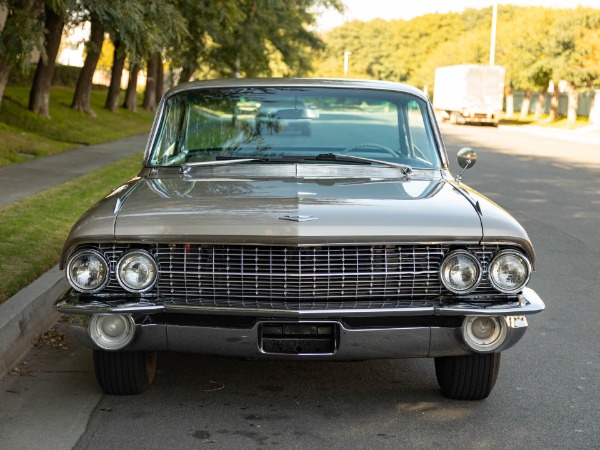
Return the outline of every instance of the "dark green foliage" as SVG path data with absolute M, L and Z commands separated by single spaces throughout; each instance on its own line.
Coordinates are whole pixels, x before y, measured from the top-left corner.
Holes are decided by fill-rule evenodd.
M 343 77 L 343 53 L 351 50 L 349 77 L 383 79 L 408 83 L 432 91 L 435 67 L 465 63 L 484 64 L 489 63 L 489 54 L 492 7 L 478 9 L 469 9 L 460 14 L 427 14 L 408 21 L 402 20 L 385 21 L 380 19 L 366 23 L 357 21 L 350 22 L 327 33 L 325 39 L 327 46 L 316 66 L 315 75 Z M 506 83 L 514 89 L 544 91 L 551 79 L 556 82 L 563 79 L 579 88 L 600 87 L 600 11 L 591 8 L 555 9 L 540 7 L 519 7 L 508 5 L 499 5 L 498 10 L 496 51 L 495 63 L 506 67 L 507 73 Z

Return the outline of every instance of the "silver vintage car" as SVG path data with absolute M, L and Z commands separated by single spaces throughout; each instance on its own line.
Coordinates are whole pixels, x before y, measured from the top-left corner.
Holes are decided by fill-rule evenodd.
M 64 246 L 61 265 L 72 288 L 56 301 L 55 308 L 69 317 L 73 334 L 93 350 L 96 377 L 107 394 L 137 394 L 147 389 L 154 377 L 157 351 L 171 351 L 251 358 L 270 358 L 304 360 L 356 360 L 411 357 L 434 358 L 436 374 L 442 393 L 450 398 L 471 400 L 487 398 L 497 379 L 501 352 L 516 344 L 528 328 L 527 316 L 544 310 L 544 302 L 526 285 L 535 266 L 534 250 L 524 229 L 506 212 L 450 174 L 446 152 L 428 98 L 415 88 L 388 82 L 312 79 L 239 79 L 189 83 L 170 90 L 161 101 L 148 142 L 140 174 L 95 204 L 74 226 Z M 477 161 L 474 151 L 463 148 L 457 158 L 463 171 Z

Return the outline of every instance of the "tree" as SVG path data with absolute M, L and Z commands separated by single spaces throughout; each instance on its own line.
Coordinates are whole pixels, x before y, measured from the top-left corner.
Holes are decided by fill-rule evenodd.
M 118 31 L 122 43 L 126 45 L 132 45 L 137 36 L 143 34 L 143 9 L 141 3 L 135 0 L 123 1 L 99 0 L 82 0 L 79 4 L 81 8 L 79 15 L 82 21 L 89 20 L 91 24 L 90 38 L 86 43 L 86 57 L 77 82 L 72 103 L 72 108 L 96 116 L 90 105 L 90 100 L 93 76 L 97 65 L 104 39 L 105 32 Z
M 554 69 L 554 81 L 566 80 L 568 87 L 569 103 L 567 120 L 571 122 L 577 121 L 577 103 L 579 90 L 583 88 L 591 88 L 600 77 L 600 11 L 579 7 L 573 11 L 560 17 L 551 35 L 548 49 L 553 59 Z
M 154 68 L 162 67 L 162 59 L 160 53 L 169 43 L 178 44 L 183 37 L 189 35 L 183 16 L 172 1 L 158 0 L 139 0 L 141 15 L 137 23 L 140 32 L 132 33 L 125 46 L 130 65 L 130 75 L 124 107 L 130 110 L 135 110 L 137 106 L 136 90 L 137 86 L 137 76 L 144 56 L 149 55 L 154 58 L 150 65 L 151 72 L 147 78 L 152 84 L 151 89 L 146 89 L 143 107 L 153 111 L 156 107 L 156 102 L 158 90 L 156 83 L 157 78 L 162 80 L 162 73 L 158 74 Z M 165 23 L 169 23 L 169 27 L 164 27 Z M 128 35 L 120 34 L 121 38 Z
M 41 55 L 37 65 L 33 81 L 30 92 L 28 109 L 35 113 L 49 117 L 49 112 L 50 90 L 55 67 L 55 63 L 59 48 L 67 14 L 67 8 L 68 0 L 46 0 L 44 7 L 44 19 L 45 35 L 44 44 L 45 54 Z
M 287 67 L 285 75 L 301 75 L 310 69 L 312 52 L 324 48 L 323 42 L 317 34 L 308 28 L 316 23 L 316 8 L 334 8 L 343 11 L 343 4 L 337 0 L 241 0 L 237 3 L 245 18 L 231 33 L 224 35 L 213 52 L 212 59 L 220 64 L 215 68 L 224 76 L 255 76 L 273 73 L 270 64 L 275 53 Z
M 125 98 L 124 102 L 122 106 L 126 109 L 133 112 L 137 111 L 137 83 L 139 72 L 141 69 L 140 63 L 136 62 L 130 65 L 128 85 L 126 91 Z
M 90 22 L 91 22 L 90 37 L 86 44 L 86 56 L 83 67 L 80 71 L 75 90 L 71 107 L 76 110 L 85 112 L 95 117 L 95 114 L 91 107 L 90 102 L 93 76 L 100 56 L 104 36 L 105 28 L 97 13 L 91 13 Z
M 552 62 L 546 55 L 547 36 L 539 32 L 540 29 L 552 29 L 556 19 L 556 10 L 532 7 L 515 9 L 510 17 L 504 17 L 502 23 L 511 26 L 502 30 L 503 36 L 508 36 L 512 38 L 502 40 L 503 44 L 497 58 L 505 66 L 509 83 L 516 89 L 525 91 L 525 96 L 521 108 L 520 117 L 525 118 L 529 112 L 532 93 L 537 92 L 536 107 L 536 115 L 539 116 L 552 74 L 553 66 Z M 536 27 L 529 26 L 536 22 Z
M 0 32 L 0 107 L 2 102 L 5 89 L 11 72 L 15 66 L 22 70 L 27 70 L 30 65 L 30 56 L 32 51 L 37 48 L 44 48 L 41 44 L 43 29 L 42 22 L 38 19 L 44 10 L 44 0 L 0 0 L 0 7 L 7 8 L 7 16 L 4 26 Z
M 184 36 L 178 41 L 170 41 L 169 46 L 169 57 L 173 66 L 181 69 L 177 81 L 181 83 L 189 81 L 202 63 L 207 63 L 219 66 L 218 59 L 218 53 L 211 53 L 212 49 L 225 39 L 228 34 L 232 33 L 234 28 L 245 19 L 245 15 L 239 7 L 237 0 L 222 0 L 218 2 L 211 0 L 177 0 L 175 6 L 186 20 L 185 29 L 194 31 Z M 212 56 L 217 56 L 212 60 L 208 60 Z
M 111 77 L 107 97 L 105 103 L 104 108 L 112 112 L 116 112 L 119 107 L 119 97 L 121 89 L 121 81 L 126 59 L 126 52 L 123 44 L 118 36 L 113 38 L 114 49 L 113 54 L 113 63 L 111 69 Z
M 145 109 L 151 112 L 155 111 L 157 103 L 156 90 L 157 90 L 156 86 L 158 75 L 158 71 L 162 69 L 162 61 L 160 52 L 153 52 L 147 59 L 147 79 L 142 106 Z

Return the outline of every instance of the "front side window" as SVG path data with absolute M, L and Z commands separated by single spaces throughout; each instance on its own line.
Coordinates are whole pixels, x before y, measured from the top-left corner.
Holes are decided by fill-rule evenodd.
M 310 88 L 213 88 L 187 91 L 170 97 L 166 102 L 162 120 L 149 159 L 151 166 L 169 166 L 231 158 L 263 158 L 308 157 L 332 153 L 375 159 L 404 164 L 417 168 L 440 168 L 440 161 L 425 102 L 409 94 L 395 92 L 352 89 Z

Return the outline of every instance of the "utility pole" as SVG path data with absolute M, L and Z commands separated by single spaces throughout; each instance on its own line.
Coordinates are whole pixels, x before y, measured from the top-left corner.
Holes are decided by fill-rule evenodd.
M 489 65 L 494 65 L 495 59 L 495 50 L 496 36 L 497 14 L 497 0 L 495 0 L 493 6 L 492 26 L 491 33 L 490 52 L 490 56 Z
M 344 77 L 347 77 L 349 70 L 349 56 L 353 53 L 349 51 L 345 51 L 344 54 L 344 67 L 343 71 L 344 73 Z

